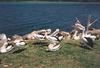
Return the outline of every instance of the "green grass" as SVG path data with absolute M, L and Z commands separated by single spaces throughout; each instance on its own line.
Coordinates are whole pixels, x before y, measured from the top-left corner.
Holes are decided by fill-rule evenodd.
M 44 45 L 49 45 L 44 43 L 48 42 L 49 41 L 44 42 L 46 41 L 38 41 L 37 43 L 36 39 L 34 42 L 33 40 L 34 44 L 31 42 L 30 41 L 27 45 L 18 47 L 11 51 L 11 52 L 4 54 L 0 54 L 0 68 L 100 68 L 100 47 L 99 43 L 100 45 L 100 40 L 95 42 L 95 46 L 93 50 L 89 50 L 85 49 L 79 47 L 78 41 L 72 41 L 71 43 L 66 41 L 62 41 L 61 43 L 62 47 L 61 49 L 55 52 L 47 52 L 44 50 L 48 47 Z M 42 46 L 43 45 L 45 46 Z

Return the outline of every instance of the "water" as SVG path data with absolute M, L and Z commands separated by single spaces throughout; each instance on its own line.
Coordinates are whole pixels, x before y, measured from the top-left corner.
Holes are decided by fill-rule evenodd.
M 96 18 L 100 19 L 100 4 L 84 4 L 68 3 L 1 3 L 0 6 L 0 33 L 6 33 L 7 35 L 11 35 L 18 34 L 23 35 L 30 32 L 35 30 L 51 28 L 53 30 L 57 29 L 55 28 L 60 28 L 60 30 L 69 31 L 73 28 L 71 26 L 75 21 L 75 17 L 78 17 L 83 24 L 86 24 L 87 22 L 87 18 L 90 13 L 93 17 L 95 20 Z M 100 20 L 98 20 L 94 25 L 93 27 L 99 28 L 100 26 Z

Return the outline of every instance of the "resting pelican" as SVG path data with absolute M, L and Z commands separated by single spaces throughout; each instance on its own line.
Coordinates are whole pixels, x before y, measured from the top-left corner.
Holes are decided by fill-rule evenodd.
M 51 33 L 51 29 L 49 29 L 45 30 L 39 31 L 34 34 L 34 37 L 39 40 L 45 40 L 45 33 L 50 34 Z M 42 33 L 44 34 L 41 34 Z
M 29 34 L 28 33 L 25 37 L 24 35 L 24 39 L 26 37 L 28 39 L 36 39 L 41 40 L 45 40 L 45 35 L 44 37 L 46 31 L 48 35 L 49 34 L 51 33 L 51 29 L 46 29 L 48 30 L 42 30 L 34 31 Z
M 8 40 L 5 34 L 0 34 L 0 47 L 1 45 L 0 50 L 1 53 L 5 53 L 11 51 L 13 49 L 13 45 L 10 44 L 9 45 Z
M 98 40 L 100 37 L 100 29 L 96 29 L 92 28 L 90 29 L 89 29 L 87 33 L 89 33 L 96 36 Z
M 25 45 L 25 43 L 22 37 L 23 36 L 15 35 L 14 35 L 12 40 L 13 42 L 16 46 Z
M 61 33 L 60 31 L 61 35 L 65 36 L 64 37 L 63 39 L 71 39 L 71 34 L 69 32 L 61 31 Z
M 9 45 L 6 41 L 4 44 L 3 42 L 3 45 L 0 49 L 1 54 L 2 53 L 5 53 L 10 51 L 14 48 L 13 45 Z M 0 42 L 0 44 L 1 44 L 1 43 Z
M 60 43 L 61 39 L 62 41 L 63 36 L 57 36 L 59 32 L 59 29 L 55 29 L 57 30 L 50 35 L 45 34 L 47 35 L 45 35 L 46 39 L 48 39 L 50 42 L 49 46 L 48 44 L 48 49 L 45 50 L 50 51 L 56 51 L 60 49 L 61 48 Z
M 59 44 L 55 43 L 51 43 L 48 45 L 48 49 L 45 50 L 50 51 L 56 51 L 60 49 L 61 47 L 62 46 L 58 43 Z
M 64 37 L 62 36 L 57 36 L 59 33 L 59 29 L 55 29 L 57 30 L 55 31 L 50 35 L 45 34 L 46 39 L 47 39 L 51 42 L 55 42 L 59 41 Z

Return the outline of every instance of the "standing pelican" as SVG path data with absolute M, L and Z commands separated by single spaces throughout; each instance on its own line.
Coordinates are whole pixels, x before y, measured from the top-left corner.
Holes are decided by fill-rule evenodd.
M 91 50 L 93 48 L 94 42 L 97 37 L 93 35 L 89 34 L 88 35 L 89 28 L 91 25 L 97 21 L 97 19 L 93 21 L 91 18 L 91 15 L 89 15 L 87 25 L 86 32 L 84 28 L 82 38 L 85 45 L 87 45 Z
M 76 23 L 73 25 L 74 29 L 74 31 L 73 29 L 74 33 L 72 37 L 74 40 L 80 40 L 80 35 L 78 33 L 84 29 L 85 27 L 81 24 L 79 20 L 77 19 Z
M 95 40 L 96 36 L 90 35 L 92 34 L 87 34 L 88 28 L 86 30 L 85 28 L 80 22 L 79 24 L 79 19 L 77 23 L 75 23 L 74 27 L 76 31 L 74 35 L 73 34 L 75 40 L 76 39 L 77 41 L 77 38 L 81 40 L 82 39 L 85 47 L 86 45 L 88 48 L 92 48 Z M 77 32 L 78 34 L 77 30 L 78 31 L 81 30 L 82 32 L 82 34 L 79 38 L 79 34 L 77 37 Z
M 84 45 L 85 46 L 91 49 L 93 48 L 94 42 L 96 38 L 97 37 L 90 34 L 87 34 L 87 31 L 86 33 L 84 28 L 82 35 L 82 38 Z

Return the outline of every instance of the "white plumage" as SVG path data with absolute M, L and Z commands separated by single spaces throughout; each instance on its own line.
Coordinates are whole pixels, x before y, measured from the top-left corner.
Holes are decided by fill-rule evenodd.
M 6 46 L 9 44 L 5 43 L 4 44 L 0 49 L 0 52 L 3 53 L 5 53 L 11 51 L 14 47 L 12 45 Z
M 34 34 L 33 38 L 34 37 L 35 39 L 42 40 L 46 40 L 44 38 L 45 36 L 44 35 Z
M 13 46 L 8 44 L 6 35 L 4 34 L 0 34 L 0 40 L 1 38 L 0 43 L 0 47 L 1 45 L 0 50 L 0 52 L 3 53 L 9 52 L 9 51 L 13 49 Z
M 48 49 L 45 50 L 50 51 L 56 51 L 60 49 L 61 48 L 60 44 L 55 43 L 51 43 L 48 45 Z
M 46 35 L 46 37 L 50 42 L 49 46 L 48 44 L 48 49 L 45 50 L 50 51 L 56 51 L 60 49 L 60 47 L 61 47 L 59 42 L 60 42 L 63 37 L 64 36 L 57 36 L 58 32 L 59 34 L 59 29 L 55 29 L 57 30 L 50 35 Z
M 77 40 L 82 39 L 82 40 L 84 44 L 84 46 L 91 47 L 93 47 L 93 44 L 96 38 L 97 37 L 90 34 L 87 34 L 88 32 L 87 33 L 88 29 L 89 26 L 87 24 L 87 29 L 80 23 L 75 23 L 75 25 L 74 26 L 76 31 L 74 35 L 73 36 L 74 40 Z M 82 36 L 77 35 L 79 30 L 82 30 Z
M 90 34 L 87 34 L 87 32 L 85 32 L 85 28 L 83 31 L 82 38 L 84 45 L 82 46 L 85 46 L 89 48 L 93 48 L 94 42 L 96 38 L 97 37 Z
M 74 35 L 73 36 L 74 41 L 75 40 L 79 40 L 80 38 L 79 34 L 78 36 L 78 31 L 75 31 Z
M 25 44 L 25 42 L 20 40 L 15 40 L 14 42 L 16 46 L 26 45 Z

